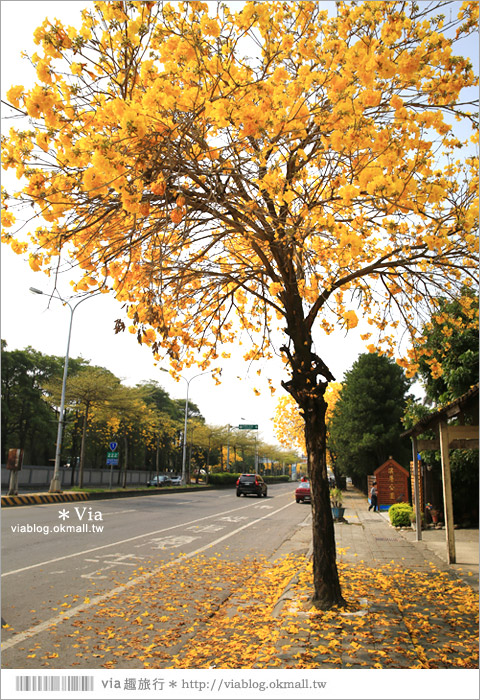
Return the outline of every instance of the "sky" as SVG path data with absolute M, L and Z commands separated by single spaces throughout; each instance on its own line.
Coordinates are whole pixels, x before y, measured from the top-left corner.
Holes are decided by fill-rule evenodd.
M 189 398 L 197 404 L 208 423 L 216 425 L 258 424 L 259 437 L 268 443 L 276 442 L 272 421 L 277 401 L 284 392 L 279 381 L 287 378 L 280 358 L 253 367 L 243 361 L 237 349 L 232 360 L 226 360 L 222 373 L 222 384 L 217 387 L 210 376 L 197 376 L 201 370 L 187 369 L 179 383 L 155 366 L 150 348 L 138 344 L 135 337 L 127 332 L 116 335 L 113 330 L 116 319 L 124 316 L 121 306 L 113 297 L 102 295 L 83 301 L 73 315 L 70 357 L 84 357 L 94 365 L 106 367 L 129 386 L 145 381 L 154 380 L 160 383 L 173 398 L 185 398 L 186 382 L 190 379 Z M 32 272 L 24 256 L 14 254 L 7 245 L 1 245 L 1 336 L 7 343 L 7 350 L 20 349 L 30 346 L 46 354 L 65 356 L 70 313 L 60 301 L 46 295 L 53 290 L 53 281 L 40 272 Z M 32 38 L 34 29 L 40 25 L 46 16 L 58 18 L 73 26 L 78 23 L 81 9 L 91 3 L 74 1 L 64 2 L 58 1 L 32 2 L 24 0 L 1 0 L 1 74 L 2 100 L 11 85 L 32 85 L 36 74 L 28 61 L 19 57 L 22 50 L 30 54 L 36 50 Z M 361 324 L 346 336 L 342 330 L 333 334 L 317 350 L 338 382 L 365 348 L 359 336 L 364 330 Z M 2 108 L 2 132 L 6 132 L 15 122 L 9 119 L 10 110 Z M 66 279 L 60 282 L 59 291 L 62 296 L 69 296 L 70 285 Z M 264 377 L 271 377 L 278 390 L 272 398 Z M 13 190 L 10 172 L 2 176 L 2 184 Z M 30 286 L 43 290 L 46 296 L 34 295 L 29 290 Z M 254 396 L 253 387 L 261 391 L 261 397 Z M 263 369 L 260 379 L 256 373 L 259 367 Z

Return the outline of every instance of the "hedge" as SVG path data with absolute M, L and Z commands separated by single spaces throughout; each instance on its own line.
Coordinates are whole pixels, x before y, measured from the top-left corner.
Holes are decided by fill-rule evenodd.
M 218 473 L 211 473 L 208 477 L 208 485 L 227 486 L 235 486 L 236 482 L 240 475 L 240 473 L 222 472 Z M 287 475 L 280 475 L 278 476 L 263 476 L 265 482 L 270 483 L 289 482 L 291 478 Z
M 389 509 L 389 516 L 391 524 L 396 527 L 406 526 L 410 526 L 412 521 L 413 509 L 408 503 L 403 502 L 401 503 L 393 504 Z
M 208 476 L 208 485 L 217 485 L 221 486 L 226 485 L 235 485 L 238 478 L 239 474 L 235 473 L 225 472 L 219 472 L 215 473 L 210 473 Z

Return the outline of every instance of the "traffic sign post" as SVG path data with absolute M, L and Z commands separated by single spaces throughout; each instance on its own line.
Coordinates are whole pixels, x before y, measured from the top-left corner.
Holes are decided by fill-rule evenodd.
M 258 440 L 258 424 L 241 424 L 236 427 L 241 430 L 256 430 L 257 434 L 255 438 L 255 473 L 259 472 L 258 471 L 258 444 L 257 446 Z
M 110 481 L 109 488 L 112 489 L 112 481 L 113 475 L 112 466 L 118 466 L 119 462 L 119 453 L 117 450 L 118 443 L 113 441 L 109 443 L 110 451 L 107 452 L 107 457 L 106 462 L 107 466 L 110 466 Z

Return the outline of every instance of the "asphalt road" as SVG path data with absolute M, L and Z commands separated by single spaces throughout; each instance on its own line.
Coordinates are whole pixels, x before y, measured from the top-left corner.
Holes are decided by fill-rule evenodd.
M 24 645 L 41 636 L 49 627 L 62 619 L 62 599 L 76 595 L 80 601 L 101 596 L 128 586 L 133 573 L 165 565 L 176 557 L 190 557 L 200 553 L 215 554 L 227 559 L 240 560 L 246 556 L 271 557 L 285 540 L 289 539 L 309 514 L 310 506 L 295 503 L 294 495 L 295 483 L 270 485 L 267 498 L 245 497 L 237 498 L 234 490 L 176 493 L 98 501 L 27 506 L 5 509 L 2 516 L 2 617 L 9 627 L 3 630 L 4 666 L 21 668 L 26 667 Z M 74 617 L 75 609 L 70 606 L 68 614 Z

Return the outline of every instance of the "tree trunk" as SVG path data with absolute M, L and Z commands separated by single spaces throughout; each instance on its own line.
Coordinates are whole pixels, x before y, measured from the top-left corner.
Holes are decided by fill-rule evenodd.
M 128 465 L 128 439 L 126 435 L 124 438 L 124 453 L 125 451 L 121 478 L 121 488 L 126 488 L 127 471 Z
M 78 487 L 83 489 L 84 456 L 85 454 L 85 450 L 87 427 L 89 407 L 89 403 L 86 403 L 85 408 L 83 428 L 81 442 L 80 456 L 79 469 L 79 474 Z
M 305 413 L 305 436 L 307 455 L 307 464 L 312 494 L 313 565 L 314 592 L 312 601 L 315 606 L 322 609 L 328 609 L 335 605 L 346 605 L 341 593 L 336 560 L 336 550 L 334 528 L 329 495 L 329 487 L 326 464 L 326 435 L 325 418 L 326 404 L 322 395 L 317 398 L 312 398 L 310 407 Z
M 346 603 L 342 596 L 336 563 L 336 552 L 334 528 L 331 511 L 326 463 L 326 429 L 325 418 L 327 405 L 324 396 L 329 381 L 334 381 L 334 377 L 323 361 L 313 352 L 311 332 L 306 326 L 300 304 L 297 299 L 292 301 L 292 311 L 286 331 L 293 343 L 294 353 L 287 345 L 281 348 L 288 358 L 292 374 L 290 380 L 281 384 L 295 399 L 305 423 L 305 439 L 307 455 L 307 464 L 312 496 L 313 564 L 313 605 L 321 609 L 328 609 L 336 605 L 345 607 Z
M 155 468 L 156 470 L 157 484 L 158 486 L 158 481 L 160 462 L 160 441 L 157 443 L 156 454 Z

